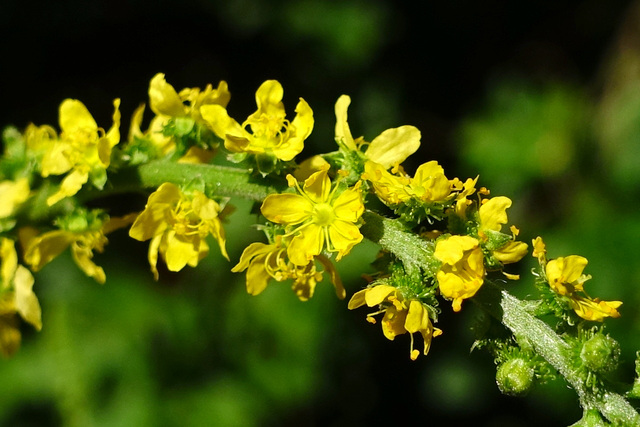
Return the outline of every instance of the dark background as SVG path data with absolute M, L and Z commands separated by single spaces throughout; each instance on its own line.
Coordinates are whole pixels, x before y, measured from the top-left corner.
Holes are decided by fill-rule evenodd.
M 46 2 L 4 0 L 0 5 L 0 124 L 23 128 L 29 123 L 57 125 L 57 107 L 65 97 L 83 100 L 102 128 L 110 127 L 113 97 L 122 98 L 123 139 L 134 107 L 147 100 L 148 80 L 160 71 L 177 90 L 227 80 L 232 94 L 229 113 L 240 121 L 255 109 L 254 92 L 264 79 L 277 79 L 284 85 L 286 110 L 292 113 L 299 96 L 313 107 L 316 124 L 304 154 L 333 151 L 334 103 L 343 92 L 351 96 L 350 121 L 352 132 L 369 140 L 386 128 L 412 123 L 422 131 L 422 148 L 408 163 L 409 169 L 434 158 L 444 165 L 448 178 L 480 175 L 482 184 L 515 200 L 509 218 L 522 229 L 525 242 L 539 234 L 549 237 L 551 257 L 572 254 L 587 255 L 594 278 L 593 293 L 605 299 L 624 299 L 623 318 L 613 329 L 623 343 L 623 371 L 630 382 L 639 321 L 634 305 L 639 300 L 636 262 L 638 229 L 638 102 L 637 6 L 628 1 L 468 1 L 426 2 L 285 0 L 197 1 L 70 1 Z M 481 352 L 471 352 L 473 304 L 453 315 L 445 304 L 439 324 L 445 335 L 435 339 L 429 356 L 410 363 L 407 336 L 388 343 L 378 328 L 364 321 L 365 310 L 348 311 L 325 283 L 311 302 L 299 303 L 285 285 L 271 285 L 263 295 L 252 298 L 244 293 L 243 277 L 228 273 L 229 266 L 213 249 L 203 266 L 174 275 L 164 271 L 159 283 L 151 282 L 146 263 L 146 246 L 114 234 L 106 254 L 96 258 L 107 271 L 108 283 L 102 288 L 80 275 L 67 257 L 47 267 L 36 278 L 45 327 L 39 335 L 25 330 L 24 348 L 11 360 L 0 362 L 0 425 L 350 425 L 475 423 L 484 426 L 568 425 L 581 418 L 576 396 L 559 381 L 537 388 L 525 399 L 503 397 L 496 388 L 491 357 Z M 376 248 L 367 245 L 339 264 L 349 295 L 358 289 Z M 248 230 L 249 206 L 240 202 L 238 213 L 229 226 L 230 254 L 234 263 L 245 245 L 260 235 Z M 521 297 L 532 293 L 530 283 L 521 283 Z

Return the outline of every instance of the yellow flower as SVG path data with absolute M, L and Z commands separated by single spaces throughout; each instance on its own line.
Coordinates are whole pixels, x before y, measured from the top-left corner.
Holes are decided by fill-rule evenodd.
M 480 226 L 478 232 L 479 237 L 485 242 L 493 240 L 503 241 L 502 237 L 497 234 L 501 232 L 502 226 L 508 222 L 508 218 L 506 210 L 511 206 L 512 202 L 508 197 L 498 196 L 484 201 L 481 205 L 478 211 Z M 513 237 L 496 248 L 493 242 L 489 245 L 493 255 L 497 260 L 504 264 L 514 263 L 519 261 L 528 253 L 528 244 L 514 240 L 519 232 L 516 227 L 512 227 Z
M 549 261 L 546 265 L 546 274 L 548 282 L 551 288 L 557 293 L 565 296 L 570 295 L 578 291 L 584 291 L 583 284 L 592 277 L 582 274 L 582 273 L 588 262 L 586 258 L 576 255 L 572 255 L 567 257 L 562 257 Z
M 570 299 L 570 304 L 578 316 L 586 320 L 597 321 L 603 321 L 605 317 L 611 317 L 616 318 L 620 317 L 620 313 L 616 309 L 622 305 L 622 301 L 602 301 L 597 298 L 592 299 L 575 295 Z
M 72 257 L 76 264 L 87 276 L 91 277 L 99 283 L 104 284 L 107 279 L 103 269 L 95 264 L 92 260 L 94 251 L 102 253 L 107 242 L 106 234 L 130 224 L 133 220 L 133 216 L 129 215 L 124 217 L 110 218 L 98 229 L 91 228 L 81 231 L 74 231 L 62 229 L 54 230 L 38 235 L 36 230 L 31 228 L 21 228 L 20 233 L 20 238 L 25 251 L 24 256 L 25 262 L 30 266 L 32 270 L 37 272 L 68 248 L 70 248 Z
M 10 180 L 0 181 L 0 218 L 6 218 L 14 214 L 18 207 L 27 200 L 30 194 L 30 190 L 28 180 L 27 178 L 21 178 L 15 181 Z
M 130 230 L 129 235 L 136 240 L 143 241 L 151 239 L 148 254 L 148 258 L 155 280 L 159 278 L 157 268 L 158 252 L 162 255 L 170 271 L 179 271 L 187 265 L 195 267 L 202 258 L 208 253 L 209 247 L 206 242 L 206 237 L 211 234 L 218 242 L 222 255 L 228 259 L 225 244 L 225 236 L 220 217 L 221 209 L 217 202 L 209 198 L 201 192 L 194 190 L 192 195 L 185 194 L 175 185 L 171 183 L 164 183 L 153 193 L 149 197 L 145 208 L 135 221 Z
M 541 237 L 537 236 L 532 242 L 533 248 L 533 256 L 537 258 L 541 266 L 542 265 L 546 265 L 546 246 L 543 241 Z
M 41 166 L 41 175 L 45 177 L 66 174 L 58 191 L 47 199 L 47 204 L 50 206 L 67 197 L 74 196 L 90 178 L 93 185 L 101 189 L 106 182 L 106 170 L 109 166 L 112 148 L 119 142 L 120 136 L 119 130 L 120 118 L 119 107 L 120 103 L 119 99 L 114 100 L 113 124 L 109 131 L 105 134 L 104 130 L 98 127 L 95 121 L 85 106 L 78 100 L 67 99 L 62 102 L 59 111 L 59 119 L 61 131 L 59 138 L 52 138 L 48 127 L 39 131 L 33 130 L 29 132 L 30 145 L 34 147 L 39 151 L 44 151 Z
M 384 284 L 380 284 L 360 291 L 354 294 L 348 304 L 348 309 L 354 309 L 366 304 L 369 307 L 380 306 L 380 311 L 367 315 L 368 322 L 375 323 L 375 315 L 385 312 L 381 322 L 383 333 L 387 339 L 392 340 L 397 336 L 409 332 L 411 339 L 410 354 L 411 360 L 416 360 L 420 353 L 417 349 L 413 349 L 414 343 L 413 333 L 421 333 L 424 343 L 423 355 L 428 355 L 432 338 L 442 334 L 441 330 L 433 327 L 428 310 L 424 304 L 416 299 L 406 299 L 398 289 L 392 286 Z
M 297 115 L 291 122 L 287 120 L 283 103 L 283 89 L 280 83 L 274 80 L 267 80 L 259 87 L 256 94 L 257 111 L 249 116 L 242 125 L 229 116 L 225 108 L 219 105 L 203 105 L 200 110 L 203 118 L 217 135 L 224 139 L 225 148 L 236 153 L 265 154 L 284 161 L 289 161 L 302 151 L 305 139 L 310 135 L 314 124 L 313 113 L 307 102 L 300 98 L 295 111 Z
M 483 254 L 477 239 L 469 236 L 451 236 L 437 241 L 434 256 L 443 263 L 436 275 L 438 281 L 441 294 L 445 297 L 453 300 L 453 311 L 460 312 L 462 300 L 473 297 L 483 284 L 485 272 Z
M 617 309 L 622 305 L 622 301 L 602 301 L 597 298 L 593 299 L 585 295 L 584 283 L 592 277 L 589 275 L 584 275 L 583 271 L 589 261 L 585 258 L 574 254 L 566 257 L 561 257 L 552 260 L 546 263 L 545 270 L 547 281 L 552 290 L 559 295 L 567 297 L 570 305 L 579 316 L 586 320 L 597 321 L 601 321 L 606 317 L 621 317 Z M 538 238 L 538 248 L 544 249 L 544 243 Z
M 158 73 L 151 79 L 148 92 L 151 110 L 165 123 L 171 118 L 186 117 L 190 117 L 197 123 L 204 124 L 200 111 L 201 107 L 207 105 L 217 105 L 222 107 L 226 107 L 231 97 L 226 81 L 220 81 L 217 88 L 213 89 L 212 85 L 208 84 L 202 92 L 199 88 L 185 88 L 177 93 L 173 86 L 166 82 L 164 74 Z
M 371 182 L 376 193 L 381 200 L 390 205 L 395 205 L 406 202 L 411 199 L 424 203 L 444 202 L 453 197 L 451 183 L 444 174 L 444 170 L 435 160 L 420 165 L 416 171 L 414 178 L 407 176 L 402 173 L 398 174 L 389 173 L 382 165 L 368 160 L 365 164 L 365 173 L 363 177 Z
M 335 105 L 335 111 L 336 119 L 335 134 L 336 140 L 340 146 L 344 146 L 347 150 L 360 152 L 359 150 L 362 145 L 369 144 L 364 153 L 365 158 L 380 165 L 386 170 L 401 163 L 418 149 L 420 145 L 421 134 L 419 130 L 413 126 L 406 125 L 396 128 L 385 130 L 370 143 L 366 143 L 362 137 L 354 139 L 349 128 L 347 111 L 351 101 L 350 97 L 346 95 L 341 95 Z
M 6 238 L 0 238 L 0 269 L 2 282 L 0 288 L 0 353 L 5 356 L 9 356 L 16 351 L 20 344 L 21 336 L 16 314 L 39 330 L 42 328 L 41 315 L 41 309 L 37 298 L 32 289 L 34 282 L 33 276 L 28 269 L 18 263 L 14 242 Z
M 247 270 L 246 277 L 247 292 L 252 295 L 258 295 L 264 290 L 271 279 L 281 282 L 289 279 L 293 280 L 292 288 L 300 300 L 305 301 L 313 296 L 316 284 L 323 279 L 323 271 L 317 270 L 316 261 L 320 262 L 328 273 L 339 298 L 343 299 L 345 295 L 345 290 L 339 277 L 332 263 L 324 256 L 318 255 L 306 265 L 298 266 L 288 261 L 285 249 L 279 236 L 275 244 L 252 243 L 244 250 L 238 263 L 231 272 L 239 272 Z
M 260 210 L 267 220 L 287 226 L 287 237 L 291 237 L 287 250 L 288 257 L 294 265 L 305 266 L 325 249 L 331 252 L 337 252 L 337 261 L 350 252 L 351 248 L 363 239 L 357 223 L 364 211 L 364 206 L 360 189 L 358 184 L 341 192 L 337 191 L 338 185 L 332 187 L 326 168 L 311 175 L 304 183 L 301 189 L 296 179 L 290 175 L 286 176 L 290 186 L 295 186 L 298 194 L 289 193 L 266 196 Z

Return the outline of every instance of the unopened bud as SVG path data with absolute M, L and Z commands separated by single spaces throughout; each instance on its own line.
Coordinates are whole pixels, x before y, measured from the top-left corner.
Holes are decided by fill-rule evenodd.
M 533 384 L 534 378 L 534 370 L 523 358 L 514 358 L 505 362 L 498 367 L 496 375 L 496 380 L 498 387 L 502 393 L 514 396 L 523 396 L 528 392 Z
M 616 341 L 608 336 L 598 333 L 585 342 L 580 353 L 580 357 L 585 366 L 592 371 L 603 373 L 613 370 L 617 365 L 619 353 L 620 352 L 619 345 Z

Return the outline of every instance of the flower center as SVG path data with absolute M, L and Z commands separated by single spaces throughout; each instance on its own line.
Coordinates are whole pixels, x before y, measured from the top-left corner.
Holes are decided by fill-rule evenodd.
M 320 226 L 329 226 L 333 221 L 335 217 L 333 208 L 330 204 L 326 203 L 322 203 L 320 204 L 316 204 L 314 207 L 313 217 L 314 223 Z
M 250 127 L 254 140 L 254 144 L 262 147 L 263 148 L 269 148 L 277 146 L 283 143 L 288 138 L 289 130 L 289 124 L 288 120 L 275 116 L 270 116 L 263 114 L 257 119 L 247 120 L 243 125 L 244 128 Z

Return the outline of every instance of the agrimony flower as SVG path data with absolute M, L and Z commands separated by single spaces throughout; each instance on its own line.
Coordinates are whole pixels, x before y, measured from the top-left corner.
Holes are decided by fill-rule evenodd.
M 258 88 L 256 95 L 257 111 L 252 114 L 241 124 L 229 116 L 225 108 L 220 105 L 205 105 L 200 108 L 202 116 L 214 133 L 224 139 L 225 147 L 232 152 L 263 155 L 285 161 L 291 160 L 302 151 L 305 139 L 310 135 L 314 124 L 313 113 L 307 102 L 301 98 L 296 107 L 296 117 L 291 121 L 287 120 L 283 102 L 283 88 L 277 80 L 267 80 Z
M 41 309 L 37 298 L 33 291 L 34 278 L 29 270 L 23 266 L 18 264 L 14 241 L 3 237 L 0 241 L 0 274 L 1 278 L 0 291 L 0 353 L 5 356 L 9 356 L 15 352 L 20 345 L 21 337 L 17 315 L 39 330 L 42 328 Z
M 387 339 L 394 340 L 397 335 L 409 333 L 411 338 L 410 351 L 411 360 L 416 360 L 421 351 L 414 349 L 414 333 L 420 333 L 424 341 L 423 354 L 428 355 L 432 338 L 442 334 L 441 330 L 433 327 L 427 307 L 419 299 L 405 298 L 398 288 L 384 284 L 378 284 L 358 292 L 354 294 L 348 304 L 348 309 L 355 309 L 366 304 L 369 308 L 379 306 L 379 311 L 367 315 L 367 320 L 371 323 L 377 323 L 373 316 L 384 313 L 381 323 L 383 332 Z
M 340 147 L 344 147 L 347 151 L 361 153 L 364 159 L 377 163 L 385 170 L 402 163 L 408 157 L 416 151 L 420 145 L 421 134 L 419 130 L 413 126 L 407 125 L 386 130 L 376 137 L 369 143 L 365 142 L 363 137 L 354 139 L 349 127 L 347 111 L 351 101 L 350 97 L 346 95 L 341 95 L 335 105 L 335 113 L 336 117 L 335 136 L 337 142 Z M 360 150 L 362 146 L 367 146 L 363 154 Z
M 316 172 L 306 179 L 302 188 L 292 175 L 286 176 L 290 186 L 296 188 L 297 194 L 290 193 L 269 195 L 265 199 L 260 210 L 267 220 L 286 226 L 286 236 L 289 240 L 287 254 L 292 263 L 299 266 L 305 266 L 324 250 L 337 253 L 337 261 L 350 252 L 351 248 L 363 239 L 357 224 L 364 210 L 364 205 L 359 185 L 342 190 L 339 185 L 333 186 L 327 174 L 328 168 Z
M 218 242 L 222 255 L 229 260 L 225 246 L 225 235 L 220 216 L 222 210 L 219 204 L 214 200 L 210 199 L 202 192 L 195 190 L 188 194 L 172 183 L 164 183 L 153 193 L 149 197 L 144 211 L 137 217 L 128 234 L 136 240 L 143 241 L 151 239 L 148 254 L 148 258 L 155 280 L 159 278 L 157 267 L 158 253 L 162 256 L 170 271 L 179 271 L 187 265 L 195 267 L 202 258 L 207 255 L 209 248 L 206 239 L 208 235 L 212 235 Z
M 173 86 L 166 82 L 164 73 L 158 73 L 151 79 L 148 92 L 150 108 L 161 122 L 166 123 L 170 118 L 189 117 L 197 123 L 204 124 L 200 111 L 201 107 L 207 105 L 217 105 L 222 107 L 226 107 L 230 99 L 230 94 L 227 83 L 221 80 L 215 90 L 210 83 L 202 91 L 198 88 L 184 88 L 178 94 Z
M 105 133 L 104 129 L 98 127 L 92 116 L 81 101 L 70 99 L 65 99 L 60 106 L 59 113 L 60 135 L 56 137 L 51 128 L 46 126 L 42 129 L 33 128 L 28 132 L 27 145 L 42 153 L 40 172 L 43 177 L 66 174 L 57 192 L 47 198 L 47 202 L 50 206 L 67 197 L 74 196 L 89 179 L 96 188 L 102 189 L 106 181 L 106 170 L 110 164 L 110 160 L 112 148 L 118 144 L 120 137 L 119 128 L 120 122 L 119 99 L 114 100 L 113 126 Z
M 407 202 L 412 199 L 422 203 L 428 203 L 445 202 L 453 197 L 451 183 L 444 173 L 444 169 L 435 161 L 430 161 L 419 166 L 413 178 L 409 177 L 400 170 L 395 174 L 388 172 L 382 165 L 368 160 L 365 164 L 365 173 L 363 177 L 372 183 L 375 193 L 382 201 L 391 206 Z
M 308 264 L 300 266 L 292 263 L 288 260 L 285 247 L 283 246 L 281 236 L 277 236 L 275 244 L 266 244 L 258 242 L 250 244 L 243 252 L 237 265 L 233 267 L 232 272 L 240 272 L 246 270 L 246 284 L 247 292 L 252 295 L 258 295 L 266 288 L 269 281 L 273 279 L 279 282 L 293 280 L 292 288 L 300 300 L 305 301 L 312 297 L 317 283 L 322 282 L 324 271 L 328 272 L 337 294 L 340 299 L 345 298 L 345 290 L 332 262 L 322 255 L 317 255 Z M 323 266 L 325 270 L 317 270 L 316 260 Z
M 528 245 L 523 242 L 516 241 L 515 238 L 519 232 L 517 228 L 512 226 L 511 229 L 513 236 L 510 238 L 501 232 L 502 226 L 508 223 L 508 217 L 506 211 L 511 205 L 512 201 L 507 197 L 500 196 L 489 199 L 485 199 L 478 210 L 479 225 L 478 234 L 480 238 L 485 244 L 486 248 L 491 251 L 494 258 L 504 264 L 514 263 L 519 261 L 528 253 Z
M 459 236 L 455 235 L 437 240 L 434 256 L 443 263 L 436 275 L 441 293 L 444 297 L 452 300 L 453 310 L 457 312 L 461 310 L 462 300 L 473 297 L 483 284 L 485 272 L 484 263 L 484 257 L 478 240 L 470 236 Z
M 622 305 L 622 301 L 603 301 L 597 298 L 592 298 L 587 295 L 584 289 L 584 283 L 592 277 L 582 273 L 589 261 L 582 256 L 572 255 L 565 257 L 560 257 L 547 261 L 545 244 L 539 236 L 533 240 L 534 250 L 533 255 L 538 258 L 540 264 L 544 269 L 544 274 L 551 289 L 568 303 L 578 316 L 586 320 L 597 321 L 602 321 L 607 317 L 617 318 L 621 315 L 616 309 Z
M 30 266 L 32 270 L 37 272 L 68 248 L 70 248 L 72 257 L 77 266 L 87 275 L 101 284 L 105 284 L 106 278 L 104 270 L 93 262 L 94 251 L 102 253 L 108 241 L 106 235 L 115 230 L 130 224 L 135 216 L 129 215 L 122 217 L 113 217 L 104 221 L 96 220 L 87 222 L 80 220 L 78 225 L 73 225 L 64 229 L 53 230 L 40 234 L 35 229 L 27 227 L 20 229 L 20 238 L 24 251 L 25 262 Z
M 568 297 L 569 305 L 573 308 L 577 315 L 586 320 L 597 321 L 601 321 L 606 317 L 621 317 L 617 309 L 622 305 L 622 301 L 602 301 L 598 299 L 593 299 L 587 296 L 584 290 L 584 283 L 592 277 L 589 275 L 584 275 L 583 271 L 589 261 L 585 258 L 574 254 L 566 257 L 559 257 L 548 262 L 545 268 L 545 272 L 549 285 L 554 292 L 562 296 Z

